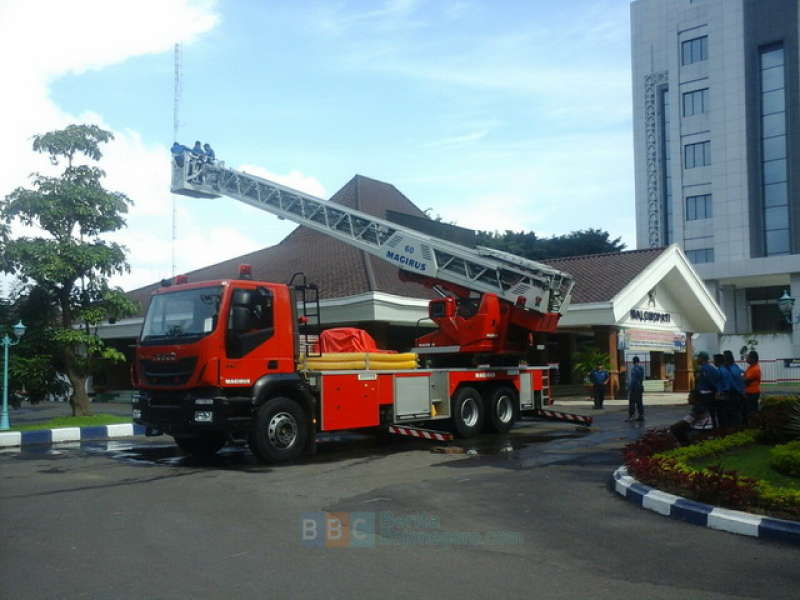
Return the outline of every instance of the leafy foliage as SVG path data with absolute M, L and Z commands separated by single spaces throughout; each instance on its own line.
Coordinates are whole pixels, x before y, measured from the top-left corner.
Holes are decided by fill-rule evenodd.
M 576 375 L 583 381 L 597 365 L 601 365 L 604 369 L 608 370 L 610 365 L 610 355 L 601 351 L 594 347 L 586 347 L 580 352 L 576 354 L 573 369 Z
M 53 379 L 42 359 L 47 356 L 57 357 L 56 367 L 68 373 L 81 414 L 88 413 L 88 401 L 84 389 L 84 380 L 98 359 L 122 360 L 122 354 L 106 346 L 96 335 L 96 325 L 107 319 L 116 319 L 133 313 L 136 308 L 120 289 L 108 286 L 108 277 L 129 271 L 124 246 L 102 239 L 100 235 L 118 230 L 126 224 L 124 219 L 130 200 L 122 193 L 106 190 L 101 183 L 105 173 L 99 167 L 75 163 L 80 158 L 96 161 L 103 157 L 99 145 L 114 139 L 112 134 L 93 125 L 70 125 L 64 129 L 33 136 L 33 151 L 48 154 L 53 165 L 65 167 L 59 176 L 32 174 L 30 188 L 18 187 L 0 202 L 0 222 L 3 226 L 0 238 L 0 270 L 14 275 L 25 283 L 20 296 L 35 292 L 45 297 L 48 319 L 46 323 L 37 323 L 38 335 L 47 340 L 48 351 L 33 355 L 21 354 L 16 368 L 18 376 L 32 386 L 36 377 Z M 39 230 L 39 235 L 11 237 L 11 223 L 18 223 Z
M 512 253 L 529 259 L 536 260 L 593 254 L 612 253 L 620 252 L 626 248 L 620 237 L 612 239 L 609 233 L 600 229 L 589 228 L 589 229 L 575 231 L 565 235 L 540 238 L 532 231 L 528 232 L 521 231 L 517 232 L 509 230 L 502 232 L 478 231 L 476 237 L 477 245 L 485 246 Z
M 770 466 L 780 473 L 791 476 L 800 477 L 800 440 L 776 446 L 770 451 Z
M 693 467 L 689 461 L 706 456 L 719 454 L 737 447 L 755 443 L 760 436 L 757 430 L 746 430 L 725 437 L 709 439 L 690 446 L 680 447 L 668 429 L 652 429 L 638 440 L 626 446 L 623 451 L 626 466 L 631 475 L 640 481 L 668 492 L 711 504 L 742 510 L 765 512 L 781 517 L 800 518 L 800 491 L 777 487 L 765 481 L 742 476 L 736 471 L 724 469 L 717 464 L 703 470 Z
M 757 421 L 761 431 L 761 441 L 769 443 L 777 443 L 790 441 L 800 437 L 800 396 L 787 396 L 778 395 L 762 398 L 761 407 L 757 416 Z

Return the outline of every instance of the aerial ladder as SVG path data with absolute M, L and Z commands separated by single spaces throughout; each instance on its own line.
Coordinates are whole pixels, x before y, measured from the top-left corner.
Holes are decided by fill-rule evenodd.
M 418 339 L 415 351 L 421 354 L 455 357 L 469 355 L 490 361 L 511 357 L 515 360 L 530 347 L 533 332 L 554 332 L 559 319 L 568 308 L 574 283 L 572 276 L 543 264 L 505 252 L 481 246 L 471 248 L 434 237 L 331 201 L 327 201 L 254 175 L 226 167 L 222 162 L 209 160 L 187 152 L 172 161 L 171 192 L 197 198 L 216 198 L 227 196 L 325 234 L 398 266 L 401 279 L 420 283 L 434 290 L 442 297 L 430 301 L 429 316 L 439 329 Z

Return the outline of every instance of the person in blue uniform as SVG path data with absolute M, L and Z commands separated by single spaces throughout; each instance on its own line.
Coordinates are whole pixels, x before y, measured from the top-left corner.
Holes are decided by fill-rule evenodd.
M 632 362 L 632 366 L 629 372 L 629 404 L 628 411 L 629 415 L 627 421 L 631 421 L 635 420 L 640 421 L 644 421 L 643 398 L 643 392 L 644 370 L 640 363 L 639 357 L 635 356 Z M 638 417 L 634 419 L 634 413 L 638 413 Z
M 716 367 L 709 362 L 709 355 L 705 352 L 700 352 L 697 356 L 698 366 L 695 381 L 696 402 L 701 404 L 710 413 L 714 430 L 719 426 L 718 416 L 715 410 L 715 397 L 721 386 L 719 373 Z
M 603 407 L 606 385 L 609 379 L 609 372 L 602 367 L 599 363 L 589 374 L 589 379 L 593 386 L 594 409 L 602 409 Z

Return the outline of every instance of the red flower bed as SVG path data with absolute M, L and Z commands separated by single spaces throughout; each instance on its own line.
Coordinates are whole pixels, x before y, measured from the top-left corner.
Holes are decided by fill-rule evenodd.
M 681 446 L 668 429 L 650 429 L 640 439 L 625 446 L 623 451 L 624 461 L 629 473 L 639 481 L 677 495 L 685 496 L 701 502 L 743 510 L 749 509 L 757 504 L 759 495 L 755 479 L 739 475 L 737 471 L 727 471 L 718 466 L 711 467 L 705 471 L 693 471 L 683 466 L 675 459 L 653 456 Z

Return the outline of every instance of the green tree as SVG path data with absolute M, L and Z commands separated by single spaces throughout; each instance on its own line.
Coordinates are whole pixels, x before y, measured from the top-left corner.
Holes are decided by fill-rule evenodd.
M 126 225 L 124 217 L 130 201 L 124 194 L 106 190 L 101 181 L 105 174 L 99 167 L 76 163 L 80 155 L 94 162 L 101 159 L 100 145 L 114 139 L 111 133 L 93 125 L 71 125 L 65 128 L 33 137 L 33 151 L 48 155 L 53 165 L 64 167 L 63 173 L 54 177 L 33 173 L 31 189 L 19 187 L 0 201 L 0 269 L 19 278 L 29 290 L 37 289 L 55 311 L 55 317 L 45 334 L 53 351 L 58 356 L 72 387 L 71 403 L 73 415 L 91 415 L 89 399 L 85 389 L 86 379 L 97 359 L 124 360 L 122 353 L 105 345 L 95 332 L 100 322 L 133 314 L 136 307 L 119 288 L 110 288 L 108 277 L 130 271 L 123 246 L 101 239 L 101 235 L 118 230 Z M 14 222 L 37 229 L 41 234 L 13 237 L 10 226 Z
M 498 232 L 480 231 L 476 232 L 476 245 L 488 246 L 534 260 L 594 254 L 611 253 L 620 252 L 626 248 L 620 237 L 612 239 L 609 233 L 603 230 L 590 228 L 576 231 L 564 235 L 547 238 L 540 238 L 532 231 L 528 232 L 522 231 L 517 232 L 508 230 L 502 233 Z

